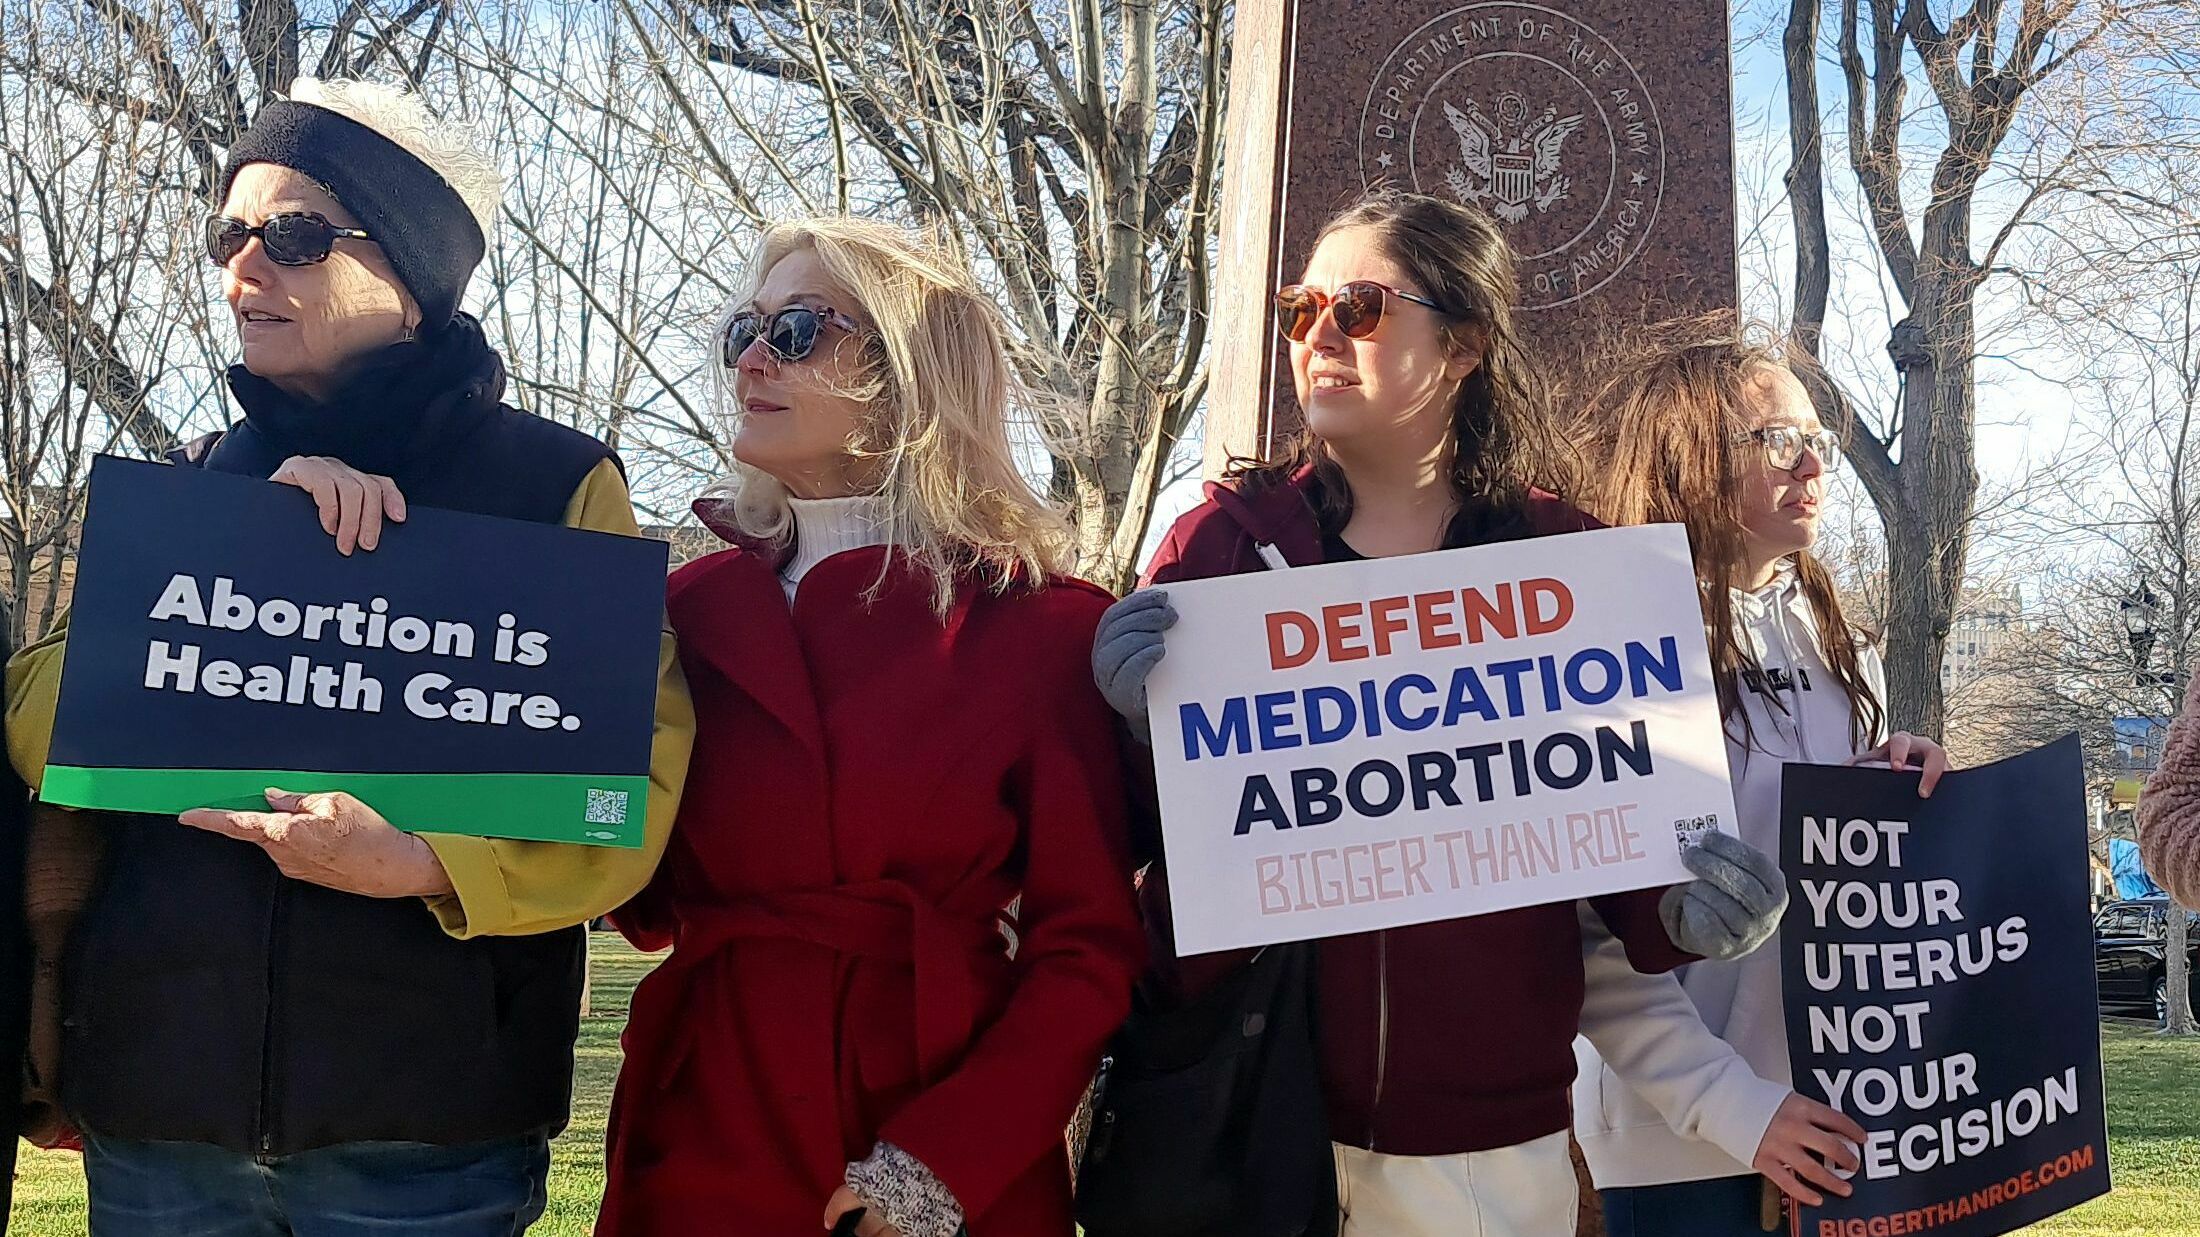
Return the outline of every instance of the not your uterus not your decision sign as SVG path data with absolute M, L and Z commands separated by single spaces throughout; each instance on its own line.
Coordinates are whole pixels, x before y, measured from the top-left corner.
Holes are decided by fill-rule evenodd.
M 1808 1237 L 1876 1237 L 1897 1234 L 1991 1237 L 2019 1229 L 2108 1191 L 2109 1171 L 2088 884 L 2086 791 L 2079 738 L 2074 735 L 2030 753 L 1943 777 L 1930 798 L 1919 798 L 1917 773 L 1790 764 L 1783 771 L 1783 865 L 1792 897 L 1779 939 L 1793 1080 L 1799 1091 L 1844 1110 L 1868 1131 L 1852 1196 L 1797 1208 L 1795 1231 Z
M 642 845 L 668 551 L 662 542 L 416 507 L 404 524 L 385 527 L 379 549 L 340 556 L 301 490 L 254 479 L 101 456 L 94 464 L 55 724 L 40 797 L 65 806 L 167 814 L 198 807 L 264 808 L 263 789 L 352 792 L 402 829 L 630 847 Z
M 1731 791 L 1689 545 L 1680 525 L 1590 531 L 1472 548 L 1167 585 L 1178 618 L 1148 691 L 1177 949 L 1187 954 L 1402 926 L 1687 880 L 1679 851 L 1701 831 L 1732 820 Z

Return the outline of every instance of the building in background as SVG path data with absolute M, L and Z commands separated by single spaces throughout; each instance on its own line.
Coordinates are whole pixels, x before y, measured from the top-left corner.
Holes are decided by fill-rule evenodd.
M 1941 670 L 1943 688 L 1952 691 L 1969 684 L 1992 672 L 1995 654 L 2027 630 L 2020 589 L 2014 582 L 1996 586 L 1967 588 L 1945 646 Z

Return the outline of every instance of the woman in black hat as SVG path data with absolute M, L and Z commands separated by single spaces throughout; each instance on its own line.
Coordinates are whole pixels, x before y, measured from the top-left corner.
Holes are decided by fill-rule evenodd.
M 70 944 L 61 1075 L 64 1108 L 85 1132 L 93 1234 L 326 1235 L 398 1231 L 430 1237 L 510 1237 L 544 1209 L 549 1139 L 567 1120 L 587 921 L 624 901 L 645 882 L 666 840 L 691 737 L 693 715 L 665 641 L 646 846 L 636 851 L 401 832 L 352 796 L 270 794 L 267 813 L 196 811 L 177 819 L 101 814 L 86 825 L 111 833 L 103 880 Z M 637 534 L 618 461 L 602 442 L 504 405 L 505 365 L 458 303 L 493 229 L 501 183 L 492 162 L 410 95 L 370 85 L 299 80 L 231 150 L 220 207 L 205 232 L 244 351 L 227 379 L 244 419 L 174 454 L 174 463 L 272 479 L 307 490 L 339 553 L 374 549 L 385 521 L 403 521 L 406 503 Z M 41 774 L 65 634 L 16 656 L 7 671 L 10 757 L 26 779 Z

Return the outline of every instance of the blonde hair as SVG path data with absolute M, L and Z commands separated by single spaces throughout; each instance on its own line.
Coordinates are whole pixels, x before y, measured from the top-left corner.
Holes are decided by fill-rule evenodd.
M 748 307 L 770 269 L 794 251 L 811 250 L 835 282 L 852 294 L 871 323 L 863 337 L 864 377 L 846 395 L 869 405 L 850 452 L 879 462 L 883 476 L 876 494 L 886 502 L 886 543 L 932 576 L 936 612 L 946 615 L 962 577 L 975 574 L 996 592 L 1069 569 L 1075 542 L 1067 519 L 1036 493 L 1017 467 L 1008 427 L 1013 415 L 1038 415 L 1046 397 L 1021 378 L 1017 347 L 995 302 L 981 291 L 967 263 L 936 235 L 872 221 L 828 216 L 779 222 L 764 230 L 741 288 L 717 318 L 711 339 L 719 339 L 733 315 Z M 701 496 L 748 537 L 781 546 L 794 534 L 786 487 L 768 474 L 735 460 L 732 473 Z M 733 373 L 714 349 L 715 388 L 723 415 L 737 428 L 743 413 L 732 393 Z
M 324 80 L 302 75 L 293 80 L 288 97 L 293 101 L 336 113 L 389 139 L 435 172 L 459 196 L 478 225 L 487 244 L 494 241 L 503 186 L 502 175 L 478 134 L 466 122 L 435 117 L 420 96 L 400 87 L 364 80 Z

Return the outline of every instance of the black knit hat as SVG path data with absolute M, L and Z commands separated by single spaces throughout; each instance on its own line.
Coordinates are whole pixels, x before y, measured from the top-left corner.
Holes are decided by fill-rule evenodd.
M 449 322 L 487 245 L 481 227 L 462 197 L 438 172 L 393 140 L 363 124 L 325 108 L 286 99 L 265 104 L 250 130 L 232 146 L 220 187 L 224 199 L 241 167 L 261 161 L 295 169 L 325 187 L 379 244 L 422 311 L 421 334 L 434 334 Z

